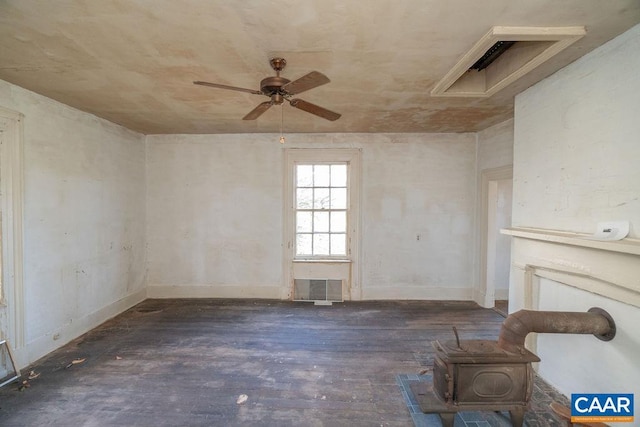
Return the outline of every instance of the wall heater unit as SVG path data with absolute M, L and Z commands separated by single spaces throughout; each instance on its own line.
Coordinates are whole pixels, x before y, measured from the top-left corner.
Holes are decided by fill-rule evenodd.
M 313 302 L 317 305 L 330 305 L 334 302 L 343 302 L 343 280 L 339 279 L 294 279 L 294 301 L 309 301 Z

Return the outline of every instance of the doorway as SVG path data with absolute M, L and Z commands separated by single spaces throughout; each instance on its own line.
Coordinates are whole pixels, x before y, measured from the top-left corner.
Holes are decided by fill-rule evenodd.
M 480 274 L 479 303 L 488 308 L 494 308 L 506 316 L 508 311 L 509 275 L 511 260 L 511 237 L 500 233 L 501 229 L 511 227 L 511 222 L 513 175 L 512 166 L 483 170 L 481 177 L 482 216 L 481 221 Z

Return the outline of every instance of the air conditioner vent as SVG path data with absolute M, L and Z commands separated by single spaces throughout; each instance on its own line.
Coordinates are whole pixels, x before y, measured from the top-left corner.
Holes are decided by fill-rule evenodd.
M 500 56 L 504 53 L 512 46 L 517 42 L 513 41 L 498 41 L 486 51 L 484 55 L 470 67 L 470 71 L 472 69 L 480 71 L 486 68 L 490 65 Z

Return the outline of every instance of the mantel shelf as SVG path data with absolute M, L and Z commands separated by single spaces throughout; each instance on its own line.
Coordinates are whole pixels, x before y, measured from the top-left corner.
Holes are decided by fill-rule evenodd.
M 636 255 L 640 256 L 640 240 L 636 239 L 628 238 L 616 241 L 611 241 L 593 240 L 589 234 L 577 233 L 543 229 L 533 228 L 515 227 L 500 230 L 501 234 L 510 235 L 515 237 L 561 244 L 576 246 L 595 249 Z

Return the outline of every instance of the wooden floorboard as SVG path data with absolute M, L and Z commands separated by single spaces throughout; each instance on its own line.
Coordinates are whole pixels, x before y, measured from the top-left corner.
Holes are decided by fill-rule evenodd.
M 0 389 L 0 426 L 390 426 L 413 426 L 412 419 L 396 383 L 397 374 L 414 374 L 430 366 L 433 354 L 430 341 L 454 339 L 452 326 L 456 326 L 462 339 L 496 339 L 503 318 L 493 310 L 483 309 L 470 302 L 352 302 L 326 306 L 280 301 L 218 300 L 147 300 L 44 358 L 28 369 L 40 374 L 21 392 L 15 383 Z M 246 403 L 239 405 L 235 402 L 242 393 L 249 397 Z M 86 359 L 83 363 L 68 366 L 74 359 Z

